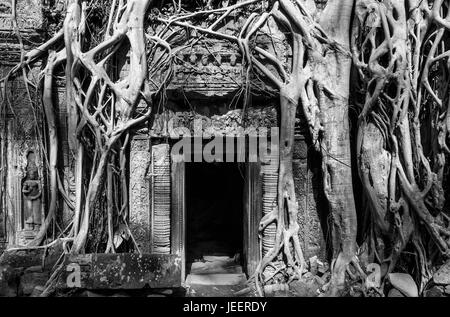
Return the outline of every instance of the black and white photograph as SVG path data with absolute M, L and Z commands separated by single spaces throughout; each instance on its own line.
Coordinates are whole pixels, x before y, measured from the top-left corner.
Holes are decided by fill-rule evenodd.
M 367 298 L 398 298 L 450 297 L 450 0 L 0 0 L 0 297 L 40 298 L 109 297 L 143 298 L 145 306 L 160 305 L 178 315 L 189 312 L 213 315 L 241 313 L 276 313 L 281 300 L 294 308 L 301 298 L 352 298 L 349 303 Z

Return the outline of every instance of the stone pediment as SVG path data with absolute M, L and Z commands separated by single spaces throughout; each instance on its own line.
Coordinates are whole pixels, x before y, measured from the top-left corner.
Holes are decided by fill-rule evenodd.
M 212 97 L 210 96 L 221 97 L 226 96 L 238 90 L 243 83 L 242 64 L 242 56 L 238 51 L 237 46 L 221 41 L 216 40 L 209 43 L 208 46 L 202 43 L 183 49 L 177 53 L 175 62 L 173 78 L 168 88 L 172 91 L 173 97 L 177 99 L 182 96 L 183 92 L 195 92 L 198 97 Z
M 257 91 L 257 95 L 277 95 L 278 89 L 260 79 L 264 77 L 254 68 L 249 70 L 248 65 L 243 65 L 245 61 L 238 43 L 218 36 L 214 37 L 183 27 L 179 27 L 177 40 L 172 49 L 175 55 L 173 69 L 173 74 L 166 91 L 169 99 L 179 100 L 188 99 L 207 99 L 211 97 L 231 99 L 242 93 L 248 83 L 252 91 Z M 263 28 L 262 32 L 251 38 L 249 45 L 251 50 L 255 45 L 262 48 L 279 60 L 284 68 L 288 70 L 292 57 L 291 49 L 283 33 L 278 30 L 275 24 L 270 22 L 270 28 Z M 245 16 L 236 16 L 226 21 L 223 26 L 213 31 L 226 36 L 238 36 L 246 20 Z M 261 63 L 276 76 L 279 76 L 276 67 L 262 56 L 260 56 Z M 166 72 L 166 68 L 150 80 L 160 82 Z M 154 30 L 149 30 L 149 34 L 156 34 L 159 27 Z

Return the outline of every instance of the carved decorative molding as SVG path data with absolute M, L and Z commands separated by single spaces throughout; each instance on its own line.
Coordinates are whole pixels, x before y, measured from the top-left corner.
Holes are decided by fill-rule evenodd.
M 237 93 L 250 81 L 254 90 L 258 90 L 260 94 L 272 93 L 276 94 L 277 90 L 255 76 L 253 69 L 248 75 L 251 78 L 247 78 L 247 67 L 243 67 L 241 48 L 236 43 L 210 36 L 205 36 L 194 30 L 188 30 L 182 35 L 184 29 L 180 29 L 180 42 L 184 40 L 185 47 L 176 52 L 174 62 L 173 77 L 167 88 L 168 98 L 183 100 L 187 95 L 189 99 L 202 99 L 210 97 L 217 97 L 234 98 Z M 285 68 L 289 68 L 292 57 L 291 50 L 287 40 L 282 32 L 272 33 L 272 29 L 276 28 L 275 24 L 271 23 L 271 27 L 264 30 L 253 39 L 257 45 L 279 59 Z M 239 15 L 225 18 L 223 26 L 214 31 L 223 34 L 237 36 L 244 25 L 245 19 Z M 277 76 L 278 72 L 273 65 L 262 58 L 262 63 Z M 158 74 L 150 81 L 161 82 L 166 70 Z M 157 32 L 149 29 L 149 33 Z
M 152 190 L 151 227 L 151 232 L 152 252 L 159 254 L 170 254 L 171 219 L 170 215 L 171 211 L 171 176 L 170 153 L 169 144 L 152 145 L 151 164 Z
M 243 84 L 242 63 L 242 57 L 238 52 L 237 47 L 223 41 L 211 40 L 212 43 L 207 46 L 201 43 L 185 49 L 181 50 L 177 55 L 176 63 L 174 67 L 174 76 L 168 88 L 178 90 L 187 91 L 191 91 L 208 96 L 223 96 L 238 89 Z
M 270 128 L 278 126 L 277 111 L 273 105 L 262 108 L 253 107 L 246 109 L 245 114 L 241 109 L 231 110 L 223 115 L 214 115 L 210 117 L 191 112 L 175 112 L 169 111 L 156 115 L 151 128 L 150 133 L 150 137 L 173 137 L 182 133 L 181 128 L 188 129 L 191 134 L 202 132 L 206 135 L 214 136 L 229 135 L 243 136 L 244 135 L 263 133 L 270 133 Z

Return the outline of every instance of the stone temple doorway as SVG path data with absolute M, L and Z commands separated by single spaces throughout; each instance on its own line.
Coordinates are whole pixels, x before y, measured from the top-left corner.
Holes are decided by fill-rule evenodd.
M 239 163 L 217 163 L 186 163 L 185 170 L 186 176 L 186 203 L 186 274 L 239 274 L 225 276 L 231 278 L 242 277 L 242 257 L 244 245 L 244 214 L 245 164 Z
M 194 273 L 198 275 L 215 274 L 239 274 L 238 279 L 245 279 L 253 274 L 260 259 L 260 251 L 258 226 L 262 216 L 262 163 L 244 160 L 235 162 L 193 162 L 171 152 L 168 144 L 152 145 L 152 163 L 149 171 L 151 184 L 151 252 L 176 256 L 180 262 L 181 283 L 187 285 L 191 283 L 190 276 Z M 235 277 L 219 275 L 217 283 L 232 283 Z

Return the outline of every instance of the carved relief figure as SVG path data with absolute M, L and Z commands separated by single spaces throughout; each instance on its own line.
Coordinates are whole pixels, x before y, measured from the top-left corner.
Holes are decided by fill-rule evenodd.
M 39 179 L 38 170 L 36 163 L 35 153 L 30 151 L 27 157 L 27 162 L 26 175 L 22 183 L 23 207 L 23 217 L 24 223 L 23 228 L 29 230 L 38 230 L 41 224 L 41 199 L 42 191 L 41 184 Z
M 10 15 L 12 11 L 11 2 L 11 0 L 7 0 L 7 1 L 2 0 L 1 2 L 0 0 L 0 14 L 5 15 Z

